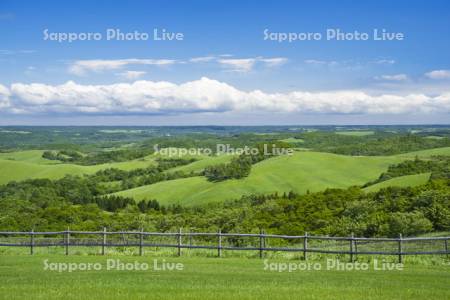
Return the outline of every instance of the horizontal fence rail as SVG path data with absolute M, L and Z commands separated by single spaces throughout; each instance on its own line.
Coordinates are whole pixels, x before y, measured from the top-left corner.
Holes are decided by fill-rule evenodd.
M 182 249 L 205 249 L 216 250 L 218 257 L 222 256 L 223 251 L 258 251 L 262 259 L 264 252 L 274 251 L 297 252 L 302 253 L 305 260 L 308 253 L 336 254 L 349 255 L 351 262 L 359 255 L 386 255 L 397 256 L 400 263 L 404 255 L 445 255 L 449 255 L 448 243 L 450 237 L 409 237 L 405 238 L 400 235 L 396 238 L 370 238 L 350 236 L 346 237 L 312 236 L 307 233 L 297 236 L 266 234 L 262 231 L 258 233 L 224 233 L 220 231 L 212 233 L 190 232 L 185 232 L 181 229 L 177 232 L 114 231 L 107 231 L 105 227 L 102 231 L 74 231 L 70 230 L 47 232 L 22 232 L 0 231 L 0 247 L 28 247 L 33 255 L 36 247 L 60 246 L 64 248 L 67 256 L 71 246 L 101 247 L 101 254 L 105 255 L 107 247 L 138 247 L 141 256 L 145 247 L 170 248 L 175 248 L 179 257 L 182 253 Z

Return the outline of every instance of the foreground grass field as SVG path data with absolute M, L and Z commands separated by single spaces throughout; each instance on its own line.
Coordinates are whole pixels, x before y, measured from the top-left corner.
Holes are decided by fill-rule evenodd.
M 450 295 L 449 285 L 450 281 L 449 266 L 441 265 L 428 266 L 424 265 L 406 265 L 402 271 L 338 271 L 334 270 L 279 272 L 264 270 L 264 261 L 257 259 L 231 258 L 157 258 L 159 264 L 163 261 L 174 263 L 182 263 L 185 268 L 181 271 L 155 271 L 153 257 L 109 256 L 105 257 L 93 256 L 40 256 L 1 255 L 0 260 L 0 299 L 221 299 L 449 299 Z M 102 270 L 66 272 L 44 271 L 44 259 L 51 263 L 99 263 L 103 266 Z M 122 262 L 146 262 L 150 267 L 148 271 L 134 271 L 106 270 L 106 259 L 118 259 Z M 270 260 L 269 263 L 276 262 L 288 262 Z

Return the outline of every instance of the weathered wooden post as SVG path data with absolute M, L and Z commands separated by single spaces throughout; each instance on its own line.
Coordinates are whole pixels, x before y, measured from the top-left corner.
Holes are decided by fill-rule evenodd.
M 349 240 L 350 240 L 349 246 L 350 244 L 350 262 L 351 262 L 355 261 L 353 259 L 353 244 L 354 234 L 352 231 L 351 236 Z
M 66 233 L 65 231 L 65 255 L 69 255 L 69 251 L 70 235 L 70 230 L 68 226 Z
M 105 255 L 106 239 L 106 226 L 105 228 L 104 226 L 103 231 L 102 238 L 103 236 L 102 243 L 102 255 Z
M 221 257 L 222 253 L 222 238 L 221 229 L 219 229 L 218 232 L 218 257 Z
M 182 228 L 179 228 L 179 233 L 177 234 L 178 240 L 178 256 L 181 256 L 181 252 L 182 238 Z
M 398 259 L 399 263 L 402 263 L 402 250 L 403 252 L 402 245 L 402 235 L 400 232 L 398 240 Z
M 259 240 L 259 257 L 262 258 L 263 258 L 263 231 L 264 230 L 260 229 Z
M 266 249 L 266 233 L 264 229 L 263 232 L 263 249 Z
M 307 260 L 307 255 L 308 239 L 308 232 L 305 232 L 304 236 L 303 245 L 303 254 L 304 260 Z
M 447 259 L 449 257 L 448 246 L 448 239 L 445 239 L 444 242 L 445 251 Z
M 34 229 L 32 229 L 30 233 L 30 254 L 33 255 L 34 253 Z
M 141 228 L 139 235 L 139 255 L 142 256 L 143 254 L 143 228 Z

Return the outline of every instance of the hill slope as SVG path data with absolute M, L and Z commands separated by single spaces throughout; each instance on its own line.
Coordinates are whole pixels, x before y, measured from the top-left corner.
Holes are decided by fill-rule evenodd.
M 369 186 L 368 187 L 364 189 L 364 191 L 369 192 L 374 192 L 378 191 L 383 188 L 390 187 L 398 187 L 417 186 L 423 184 L 424 184 L 429 180 L 431 173 L 423 173 L 421 174 L 407 175 L 394 178 Z
M 66 175 L 73 175 L 92 174 L 102 169 L 111 168 L 117 168 L 125 170 L 130 170 L 138 168 L 143 168 L 154 164 L 154 159 L 150 156 L 143 159 L 139 159 L 126 162 L 111 163 L 89 166 L 84 166 L 66 163 L 61 163 L 58 161 L 49 160 L 42 158 L 42 150 L 32 150 L 30 151 L 23 151 L 7 153 L 0 153 L 0 184 L 4 184 L 14 180 L 17 181 L 28 179 L 42 178 L 57 179 L 64 177 Z
M 118 192 L 118 195 L 132 197 L 137 200 L 146 199 L 156 199 L 164 204 L 172 204 L 179 203 L 185 205 L 192 205 L 238 198 L 244 195 L 259 193 L 288 192 L 292 190 L 299 193 L 318 191 L 328 188 L 343 188 L 354 185 L 361 185 L 375 179 L 383 172 L 387 170 L 388 166 L 417 156 L 425 158 L 434 155 L 450 155 L 450 147 L 445 147 L 390 156 L 380 156 L 362 157 L 338 155 L 329 153 L 309 152 L 297 152 L 290 156 L 280 156 L 263 161 L 253 166 L 251 173 L 247 178 L 236 180 L 229 180 L 222 182 L 209 182 L 203 177 L 196 177 L 167 181 Z M 423 182 L 424 178 L 414 180 L 410 179 L 410 183 Z M 193 168 L 188 165 L 181 168 Z M 393 184 L 401 184 L 395 180 Z M 406 178 L 404 182 L 409 182 Z
M 290 156 L 281 156 L 265 160 L 253 166 L 251 173 L 248 177 L 240 180 L 229 180 L 221 182 L 210 182 L 202 177 L 195 177 L 162 182 L 151 185 L 136 188 L 116 193 L 119 195 L 132 197 L 137 200 L 144 199 L 156 199 L 165 204 L 181 203 L 185 205 L 192 205 L 214 201 L 221 201 L 240 197 L 247 194 L 258 193 L 288 192 L 292 190 L 299 193 L 304 193 L 308 191 L 318 191 L 327 188 L 339 188 L 362 184 L 375 179 L 391 164 L 401 162 L 404 158 L 395 156 L 385 157 L 356 157 L 314 152 L 297 152 Z

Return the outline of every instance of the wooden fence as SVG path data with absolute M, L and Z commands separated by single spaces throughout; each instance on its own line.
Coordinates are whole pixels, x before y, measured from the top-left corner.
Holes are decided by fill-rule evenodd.
M 221 258 L 223 251 L 235 251 L 242 250 L 259 252 L 259 257 L 263 258 L 264 252 L 275 251 L 298 252 L 303 254 L 304 259 L 307 259 L 309 253 L 338 254 L 349 255 L 350 261 L 354 261 L 358 255 L 389 255 L 398 257 L 398 261 L 402 263 L 402 257 L 408 255 L 449 255 L 448 244 L 450 237 L 412 237 L 404 238 L 400 235 L 396 238 L 368 238 L 351 236 L 347 237 L 312 236 L 306 234 L 299 236 L 265 234 L 262 230 L 258 233 L 224 233 L 220 231 L 213 233 L 185 232 L 181 229 L 177 232 L 169 232 L 161 233 L 157 232 L 131 231 L 108 232 L 105 227 L 102 231 L 73 231 L 69 230 L 54 232 L 0 232 L 0 247 L 28 247 L 32 255 L 36 247 L 60 246 L 65 248 L 65 254 L 69 255 L 71 247 L 84 246 L 101 248 L 101 254 L 105 255 L 107 247 L 138 247 L 140 256 L 144 254 L 144 247 L 169 248 L 175 248 L 178 256 L 182 255 L 182 249 L 211 249 L 217 251 L 217 256 Z

